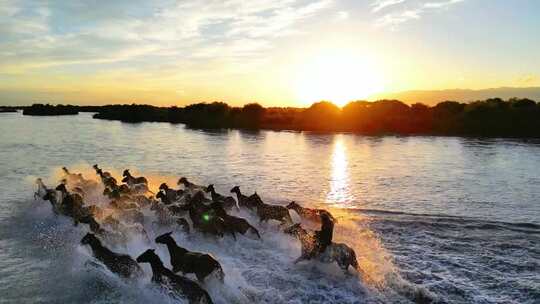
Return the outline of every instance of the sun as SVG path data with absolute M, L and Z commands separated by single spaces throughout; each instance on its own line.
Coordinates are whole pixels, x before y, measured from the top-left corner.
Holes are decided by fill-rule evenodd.
M 317 101 L 326 100 L 331 101 L 340 107 L 353 100 L 364 99 L 375 93 L 382 91 L 382 81 L 373 61 L 366 57 L 352 55 L 345 52 L 334 51 L 320 54 L 309 60 L 299 68 L 297 75 L 296 93 L 301 102 L 307 105 Z

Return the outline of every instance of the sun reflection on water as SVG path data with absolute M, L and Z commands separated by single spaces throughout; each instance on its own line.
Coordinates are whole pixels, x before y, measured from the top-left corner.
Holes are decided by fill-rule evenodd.
M 327 202 L 334 204 L 343 205 L 347 203 L 351 200 L 351 193 L 349 187 L 349 178 L 347 154 L 346 146 L 343 141 L 343 135 L 337 135 L 334 140 L 333 152 L 331 158 L 331 176 L 329 190 L 326 198 Z

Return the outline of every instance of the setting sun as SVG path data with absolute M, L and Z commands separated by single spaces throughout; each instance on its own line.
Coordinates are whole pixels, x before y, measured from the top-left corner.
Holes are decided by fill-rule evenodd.
M 378 72 L 373 61 L 369 57 L 357 56 L 343 52 L 330 52 L 319 55 L 308 61 L 301 67 L 297 77 L 296 93 L 300 101 L 306 104 L 310 104 L 316 101 L 323 100 L 331 101 L 339 106 L 343 106 L 348 102 L 352 100 L 364 99 L 375 93 L 380 92 L 383 88 L 381 77 Z

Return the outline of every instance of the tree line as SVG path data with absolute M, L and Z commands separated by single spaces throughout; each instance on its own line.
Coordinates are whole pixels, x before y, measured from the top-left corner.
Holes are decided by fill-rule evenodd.
M 239 107 L 232 107 L 223 102 L 199 103 L 181 107 L 159 107 L 148 105 L 109 105 L 97 107 L 84 107 L 72 106 L 83 112 L 98 112 L 92 117 L 100 119 L 118 120 L 126 122 L 161 122 L 182 123 L 193 128 L 232 128 L 288 130 L 327 132 L 350 132 L 369 135 L 382 135 L 387 134 L 412 135 L 484 136 L 497 137 L 540 137 L 540 104 L 532 100 L 514 98 L 507 100 L 493 98 L 485 100 L 463 103 L 452 101 L 445 101 L 431 107 L 420 103 L 409 105 L 397 100 L 361 101 L 354 101 L 341 108 L 327 101 L 318 102 L 306 108 L 263 107 L 255 102 Z

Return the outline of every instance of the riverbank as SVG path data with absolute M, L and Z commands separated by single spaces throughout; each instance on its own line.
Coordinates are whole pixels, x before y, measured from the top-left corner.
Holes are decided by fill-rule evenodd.
M 24 109 L 24 115 L 56 115 L 75 114 L 79 111 L 84 112 L 97 112 L 93 117 L 97 119 L 114 120 L 131 123 L 146 122 L 158 122 L 181 123 L 193 128 L 214 129 L 252 129 L 309 131 L 324 132 L 347 132 L 368 135 L 424 135 L 457 136 L 513 137 L 540 138 L 540 104 L 528 99 L 515 99 L 505 100 L 494 98 L 470 103 L 460 103 L 452 101 L 445 101 L 431 107 L 418 103 L 411 105 L 395 100 L 382 100 L 373 102 L 361 101 L 351 102 L 341 109 L 330 102 L 318 102 L 307 108 L 283 108 L 275 107 L 265 108 L 257 104 L 248 104 L 242 107 L 233 107 L 221 102 L 192 104 L 184 107 L 158 107 L 150 105 L 116 105 L 94 106 L 51 106 L 35 105 Z

